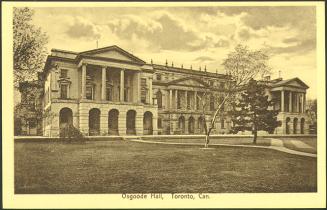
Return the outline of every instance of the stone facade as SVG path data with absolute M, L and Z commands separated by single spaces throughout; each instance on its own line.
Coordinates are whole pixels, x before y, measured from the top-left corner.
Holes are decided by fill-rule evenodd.
M 148 64 L 140 59 L 116 46 L 111 46 L 79 53 L 68 51 L 53 49 L 47 59 L 43 74 L 44 81 L 43 108 L 44 112 L 43 131 L 43 136 L 58 136 L 62 128 L 68 124 L 72 124 L 86 135 L 95 135 L 100 136 L 115 135 L 200 134 L 204 133 L 203 113 L 208 124 L 217 105 L 215 101 L 221 101 L 226 91 L 225 87 L 228 77 L 225 75 L 211 72 L 181 68 L 165 65 Z M 297 78 L 289 81 L 277 80 L 269 81 L 269 88 L 268 93 L 272 97 L 278 97 L 277 93 L 280 92 L 280 101 L 285 104 L 285 92 L 290 91 L 295 94 L 296 104 L 301 101 L 300 107 L 304 106 L 306 85 Z M 231 121 L 227 115 L 228 107 L 224 107 L 224 113 L 218 117 L 213 134 L 228 134 L 231 127 Z M 291 119 L 290 124 L 296 118 L 300 121 L 306 117 L 298 105 L 288 105 L 293 107 L 291 111 L 282 108 L 279 118 L 285 121 Z M 286 125 L 283 121 L 283 127 L 276 129 L 276 133 L 286 133 Z M 202 107 L 205 98 L 208 105 L 203 111 Z M 275 109 L 280 109 L 276 105 Z

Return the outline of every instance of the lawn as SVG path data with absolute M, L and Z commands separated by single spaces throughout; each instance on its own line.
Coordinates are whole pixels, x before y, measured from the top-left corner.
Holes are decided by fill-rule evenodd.
M 317 190 L 317 179 L 316 158 L 298 156 L 267 149 L 228 147 L 219 146 L 209 150 L 202 150 L 199 146 L 169 145 L 150 144 L 118 140 L 116 141 L 103 141 L 87 142 L 83 144 L 71 144 L 56 142 L 15 142 L 15 193 L 38 193 L 42 194 L 59 193 L 142 193 L 159 192 L 163 193 L 222 192 L 313 192 Z

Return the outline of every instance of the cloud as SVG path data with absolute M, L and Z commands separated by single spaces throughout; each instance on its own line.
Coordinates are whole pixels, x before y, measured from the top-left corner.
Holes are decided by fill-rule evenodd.
M 157 11 L 148 16 L 138 17 L 130 15 L 125 15 L 121 17 L 118 17 L 108 22 L 108 27 L 113 31 L 111 32 L 124 39 L 131 39 L 131 37 L 136 36 L 140 39 L 148 41 L 153 48 L 158 48 L 164 50 L 182 50 L 186 51 L 195 50 L 201 49 L 206 46 L 213 41 L 211 37 L 207 36 L 204 36 L 193 28 L 188 26 L 187 22 L 175 16 L 168 12 L 161 11 Z
M 299 39 L 295 37 L 290 37 L 292 38 L 287 38 L 282 41 L 287 44 L 290 43 L 295 43 L 299 42 Z
M 294 45 L 289 46 L 285 47 L 278 47 L 268 46 L 268 51 L 273 54 L 283 54 L 288 53 L 303 54 L 313 50 L 316 48 L 316 39 L 306 39 L 308 40 L 304 40 Z M 293 41 L 292 39 L 291 41 Z
M 195 61 L 204 62 L 208 61 L 212 61 L 216 60 L 208 56 L 199 56 L 201 57 L 197 57 L 197 58 L 193 60 Z
M 219 8 L 219 11 L 224 13 L 230 16 L 239 14 L 246 13 L 242 18 L 245 24 L 251 27 L 256 30 L 270 26 L 282 27 L 291 24 L 289 25 L 300 27 L 304 25 L 310 25 L 315 24 L 315 7 L 309 6 L 305 7 L 305 6 L 300 7 L 298 6 L 275 6 L 245 7 L 241 7 L 235 6 L 237 7 L 223 7 Z
M 83 38 L 87 40 L 92 40 L 101 38 L 101 35 L 99 27 L 96 26 L 96 25 L 89 21 L 81 17 L 76 17 L 70 25 L 67 30 L 66 33 L 70 38 L 75 38 L 79 39 Z

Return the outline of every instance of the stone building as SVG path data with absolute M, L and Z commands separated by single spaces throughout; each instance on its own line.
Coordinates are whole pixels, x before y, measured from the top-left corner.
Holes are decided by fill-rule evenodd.
M 275 133 L 280 134 L 309 134 L 309 125 L 308 116 L 305 110 L 306 96 L 306 91 L 309 87 L 302 81 L 298 78 L 293 78 L 287 80 L 277 79 L 268 81 L 269 93 L 271 97 L 276 99 L 280 103 L 276 103 L 274 109 L 280 111 L 278 115 L 278 120 L 282 121 L 282 126 L 278 127 L 275 131 Z
M 200 134 L 204 132 L 203 124 L 204 120 L 201 116 L 203 112 L 208 123 L 217 105 L 214 101 L 222 101 L 225 93 L 228 77 L 222 74 L 207 72 L 206 68 L 198 70 L 188 69 L 171 65 L 159 65 L 145 62 L 117 46 L 111 46 L 83 52 L 75 52 L 53 49 L 48 57 L 44 68 L 43 123 L 43 136 L 58 136 L 61 128 L 69 124 L 73 125 L 86 135 L 115 135 L 180 134 Z M 279 97 L 283 106 L 274 108 L 282 110 L 278 118 L 284 121 L 281 128 L 276 129 L 277 133 L 305 132 L 305 128 L 299 127 L 305 117 L 301 110 L 304 105 L 306 88 L 309 88 L 298 78 L 291 80 L 269 80 L 270 89 L 269 93 L 273 97 Z M 226 114 L 221 114 L 216 122 L 214 134 L 228 134 L 232 123 Z M 205 110 L 202 109 L 203 98 L 206 98 L 207 105 Z M 225 112 L 229 107 L 224 107 Z M 287 99 L 290 95 L 292 100 Z M 291 127 L 292 122 L 295 126 Z

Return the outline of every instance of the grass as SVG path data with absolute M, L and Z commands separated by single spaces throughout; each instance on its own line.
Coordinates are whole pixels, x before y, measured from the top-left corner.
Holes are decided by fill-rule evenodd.
M 209 193 L 228 192 L 315 192 L 317 188 L 317 177 L 316 158 L 298 156 L 267 149 L 227 147 L 216 147 L 211 150 L 201 150 L 199 146 L 171 145 L 158 145 L 124 141 L 99 141 L 82 144 L 72 144 L 41 142 L 15 142 L 15 193 L 45 194 L 58 193 L 147 193 L 156 192 L 166 193 L 205 192 Z

